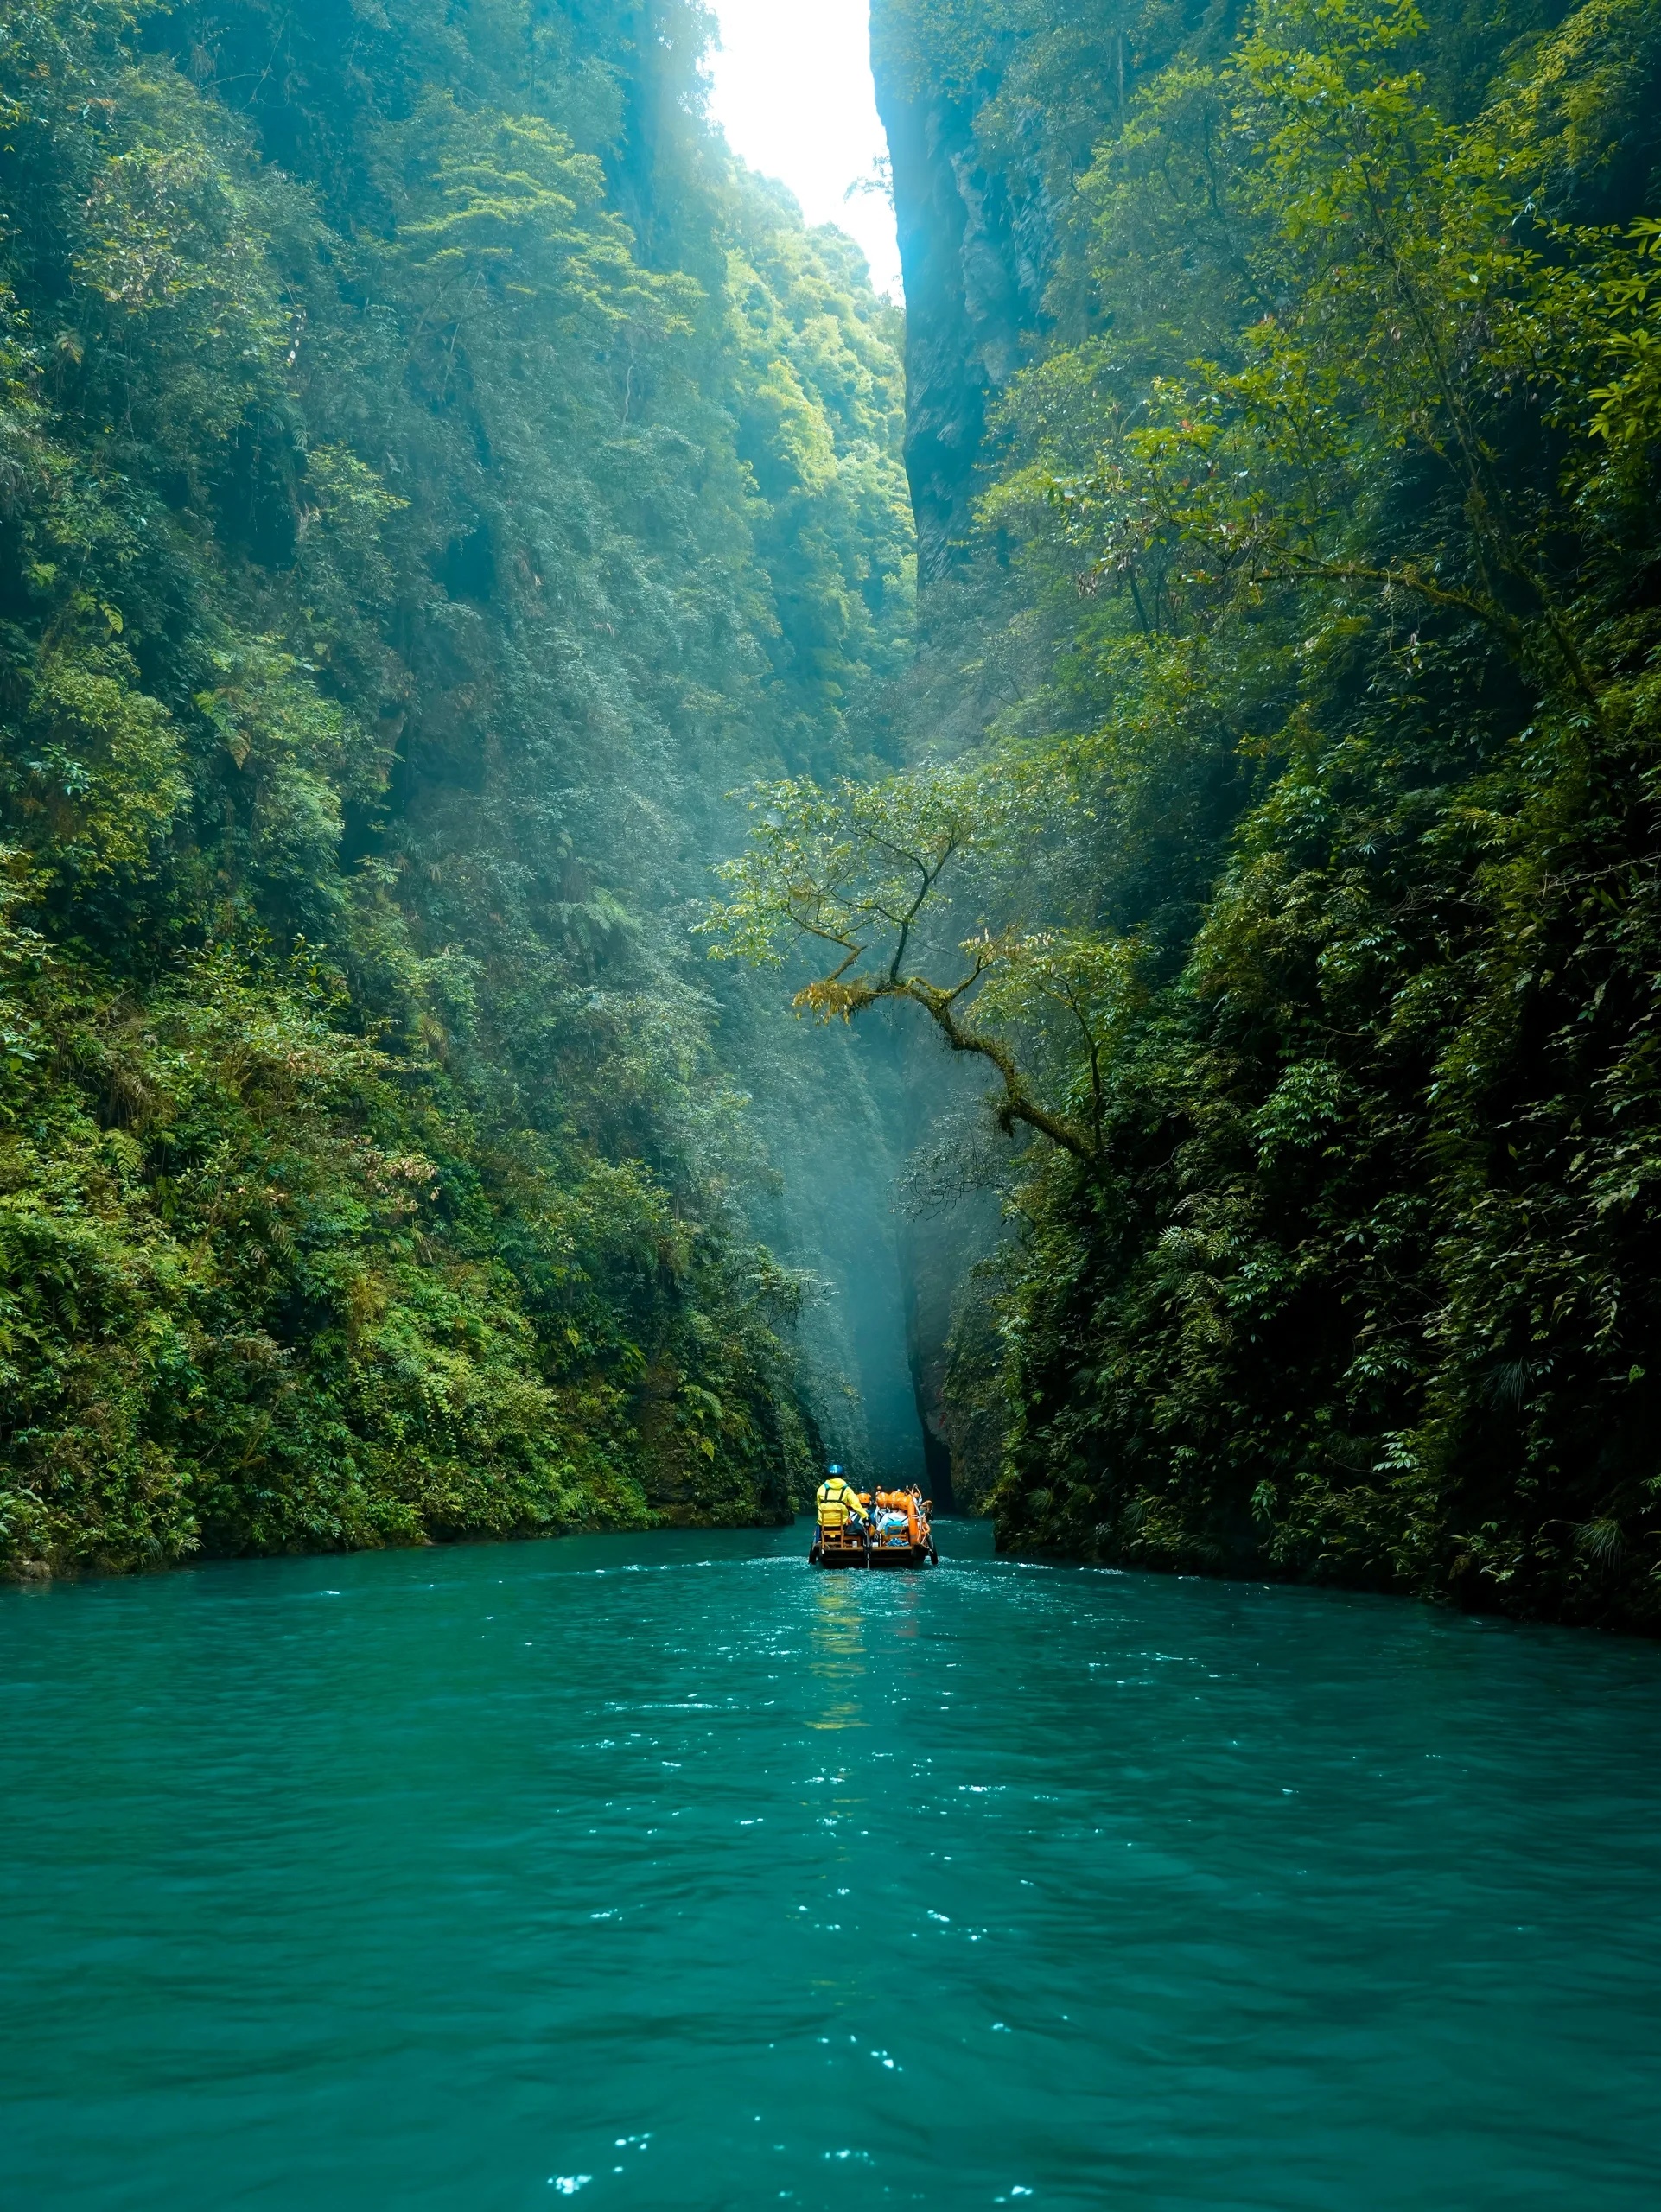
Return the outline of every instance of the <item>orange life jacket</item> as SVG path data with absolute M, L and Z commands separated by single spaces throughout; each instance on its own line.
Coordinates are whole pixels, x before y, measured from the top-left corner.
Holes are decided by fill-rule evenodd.
M 876 1505 L 892 1511 L 904 1511 L 907 1516 L 909 1538 L 913 1545 L 921 1544 L 925 1540 L 920 1496 L 914 1489 L 908 1491 L 877 1491 Z

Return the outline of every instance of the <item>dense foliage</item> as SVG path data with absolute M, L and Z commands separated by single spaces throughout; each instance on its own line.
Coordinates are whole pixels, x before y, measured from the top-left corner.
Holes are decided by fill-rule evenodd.
M 702 120 L 697 6 L 544 0 L 348 7 L 327 0 L 15 0 L 0 30 L 0 1558 L 27 1571 L 161 1562 L 188 1554 L 786 1511 L 813 1445 L 789 1338 L 799 1287 L 743 1228 L 733 1088 L 710 1057 L 711 1001 L 685 947 L 685 916 L 724 831 L 720 795 L 750 773 L 849 770 L 881 739 L 877 691 L 906 650 L 908 573 L 894 311 L 873 298 L 855 249 L 734 167 Z
M 1000 592 L 1011 639 L 1045 671 L 967 757 L 839 800 L 773 791 L 722 918 L 736 949 L 765 957 L 815 935 L 832 949 L 800 1002 L 847 1018 L 896 989 L 982 1031 L 1008 1061 L 992 1096 L 1006 1127 L 1028 1130 L 999 1305 L 1007 1384 L 996 1510 L 1001 1541 L 1148 1565 L 1339 1579 L 1569 1618 L 1652 1626 L 1661 1617 L 1661 740 L 1656 466 L 1661 287 L 1654 165 L 1661 16 L 1647 0 L 1595 0 L 1556 25 L 1492 9 L 1425 22 L 1409 0 L 1267 0 L 1238 16 L 1078 0 L 1060 11 L 909 0 L 887 15 L 919 78 L 975 106 L 979 159 L 1048 226 L 1044 320 L 1002 398 L 1001 442 L 980 508 L 986 551 L 962 550 L 978 626 Z M 967 1427 L 985 1437 L 984 1306 L 970 1303 L 955 1370 Z
M 877 25 L 888 73 L 947 116 L 983 260 L 1012 240 L 1030 327 L 1002 330 L 975 536 L 936 551 L 923 656 L 913 662 L 895 325 L 844 241 L 735 168 L 701 118 L 703 16 L 690 0 L 483 0 L 471 6 L 17 0 L 0 33 L 0 1557 L 31 1572 L 227 1551 L 787 1510 L 836 1391 L 806 1386 L 793 1335 L 801 1285 L 754 1236 L 773 1177 L 737 1091 L 804 1118 L 760 999 L 687 950 L 709 861 L 736 841 L 722 793 L 754 784 L 754 834 L 710 923 L 720 949 L 767 961 L 815 944 L 796 1006 L 829 1022 L 897 1007 L 984 1071 L 1003 1153 L 948 1124 L 915 1185 L 1002 1175 L 1011 1240 L 964 1287 L 951 1376 L 958 1436 L 995 1459 L 1001 1540 L 1148 1564 L 1346 1580 L 1565 1618 L 1651 1626 L 1661 1617 L 1661 1338 L 1657 442 L 1661 435 L 1661 18 L 1651 0 L 1415 9 L 1410 0 L 1263 0 L 1249 10 L 1110 0 L 887 0 Z

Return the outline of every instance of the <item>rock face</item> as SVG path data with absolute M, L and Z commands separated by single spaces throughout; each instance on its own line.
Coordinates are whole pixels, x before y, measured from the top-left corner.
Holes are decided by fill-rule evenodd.
M 925 588 L 946 575 L 966 535 L 991 403 L 1021 364 L 1041 319 L 1041 302 L 1053 226 L 1048 205 L 1028 191 L 1016 192 L 983 165 L 972 127 L 976 110 L 996 87 L 989 79 L 967 98 L 926 86 L 902 58 L 904 0 L 874 0 L 871 48 L 878 107 L 888 140 L 907 312 L 907 423 L 905 454 L 917 525 L 920 584 Z
M 965 633 L 984 607 L 970 609 L 947 587 L 967 562 L 973 512 L 996 397 L 1031 353 L 1042 324 L 1041 299 L 1054 231 L 1049 203 L 1026 177 L 1015 182 L 988 164 L 974 129 L 977 111 L 997 90 L 994 73 L 984 70 L 966 91 L 947 90 L 915 60 L 913 0 L 872 0 L 872 52 L 877 103 L 888 142 L 906 305 L 907 414 L 904 453 L 917 531 L 920 635 L 948 664 L 979 657 Z M 998 1453 L 998 1420 L 992 1416 L 977 1455 L 965 1450 L 945 1389 L 955 1300 L 970 1270 L 997 1242 L 996 1207 L 984 1198 L 943 1215 L 903 1224 L 899 1239 L 908 1356 L 929 1488 L 939 1508 L 977 1510 Z M 945 1081 L 928 1040 L 913 1037 L 907 1050 L 913 1106 L 904 1141 L 914 1151 L 932 1141 L 933 1112 L 972 1085 L 965 1071 Z M 971 683 L 956 708 L 943 715 L 939 696 L 919 701 L 932 742 L 974 742 L 979 721 Z M 996 1346 L 987 1344 L 989 1386 L 996 1373 Z

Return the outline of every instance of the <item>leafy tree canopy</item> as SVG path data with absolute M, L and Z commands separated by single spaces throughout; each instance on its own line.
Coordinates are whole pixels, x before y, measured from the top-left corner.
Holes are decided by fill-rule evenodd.
M 491 1 L 472 8 L 19 0 L 0 32 L 0 1563 L 117 1568 L 188 1554 L 651 1521 L 776 1517 L 811 1477 L 818 1414 L 793 1342 L 801 1285 L 749 1236 L 740 1200 L 753 1169 L 680 917 L 729 836 L 720 793 L 754 772 L 849 772 L 883 740 L 874 695 L 907 648 L 910 580 L 894 311 L 873 297 L 856 250 L 734 166 L 701 118 L 702 12 Z
M 1596 0 L 1558 22 L 1492 8 L 1424 12 L 1404 0 L 1263 0 L 1238 17 L 1081 1 L 1057 13 L 907 0 L 885 22 L 916 98 L 959 103 L 981 179 L 1048 223 L 1044 322 L 1004 394 L 980 505 L 985 548 L 964 662 L 995 665 L 988 611 L 1015 639 L 1000 664 L 1037 671 L 950 768 L 848 791 L 767 792 L 720 925 L 752 957 L 800 934 L 827 952 L 800 1005 L 845 1015 L 894 995 L 996 1042 L 994 1112 L 1037 1133 L 1005 1182 L 1013 1234 L 995 1281 L 966 1287 L 955 1375 L 964 1433 L 990 1418 L 975 1360 L 1001 1338 L 1005 1370 L 995 1505 L 1002 1540 L 1136 1562 L 1346 1580 L 1569 1618 L 1652 1625 L 1661 1615 L 1661 1251 L 1655 1232 L 1661 1116 L 1656 1079 L 1657 625 L 1654 114 L 1661 24 L 1640 0 Z M 1087 44 L 1098 60 L 1056 91 L 1054 72 Z M 1000 831 L 984 842 L 968 794 L 985 794 Z

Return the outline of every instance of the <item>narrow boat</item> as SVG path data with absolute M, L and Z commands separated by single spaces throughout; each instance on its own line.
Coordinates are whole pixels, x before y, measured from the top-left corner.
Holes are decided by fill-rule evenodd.
M 809 1561 L 824 1568 L 920 1569 L 939 1561 L 932 1534 L 932 1504 L 914 1488 L 908 1491 L 890 1491 L 856 1494 L 869 1517 L 864 1523 L 848 1518 L 840 1526 L 818 1525 Z

